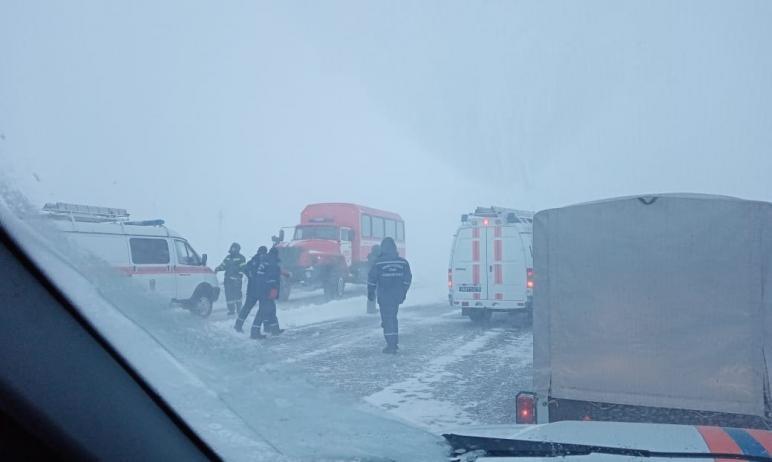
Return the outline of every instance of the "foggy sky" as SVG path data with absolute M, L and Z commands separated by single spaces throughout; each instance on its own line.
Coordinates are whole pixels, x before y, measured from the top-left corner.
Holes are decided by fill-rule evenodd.
M 442 283 L 452 235 L 460 215 L 478 205 L 501 205 L 534 210 L 618 195 L 683 191 L 725 194 L 772 201 L 772 27 L 772 1 L 550 2 L 489 1 L 463 2 L 150 2 L 69 2 L 3 1 L 0 8 L 0 160 L 4 176 L 36 202 L 65 201 L 127 208 L 136 219 L 161 217 L 217 261 L 235 239 L 251 253 L 281 226 L 294 225 L 305 204 L 324 201 L 355 202 L 399 212 L 406 219 L 408 247 L 419 280 Z

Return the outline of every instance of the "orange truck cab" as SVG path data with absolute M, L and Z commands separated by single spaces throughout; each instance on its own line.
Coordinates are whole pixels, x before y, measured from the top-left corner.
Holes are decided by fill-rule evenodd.
M 405 223 L 398 214 L 349 203 L 320 203 L 306 206 L 301 215 L 300 224 L 294 227 L 291 241 L 283 241 L 283 232 L 276 240 L 285 275 L 280 296 L 281 300 L 287 300 L 293 288 L 315 289 L 323 288 L 328 299 L 339 298 L 343 295 L 346 283 L 366 283 L 368 268 L 368 256 L 373 246 L 377 244 L 385 237 L 392 237 L 396 242 L 400 255 L 405 256 Z

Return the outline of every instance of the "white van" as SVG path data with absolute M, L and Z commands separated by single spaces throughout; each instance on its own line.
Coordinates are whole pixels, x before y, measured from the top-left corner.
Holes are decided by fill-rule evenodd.
M 165 226 L 163 220 L 129 221 L 129 214 L 123 209 L 57 203 L 44 205 L 43 210 L 59 230 L 65 233 L 73 243 L 104 261 L 151 291 L 202 316 L 207 316 L 211 313 L 213 303 L 217 300 L 220 291 L 215 272 L 206 266 L 207 256 L 198 254 L 185 238 Z
M 474 213 L 462 215 L 461 224 L 454 237 L 448 272 L 449 301 L 452 306 L 460 307 L 463 314 L 477 322 L 490 319 L 492 312 L 511 312 L 524 311 L 530 314 L 533 289 L 532 212 L 496 207 L 478 207 Z

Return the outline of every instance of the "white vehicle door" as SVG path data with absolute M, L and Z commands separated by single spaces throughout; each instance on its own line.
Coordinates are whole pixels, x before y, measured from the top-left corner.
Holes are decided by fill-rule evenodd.
M 161 237 L 128 237 L 131 259 L 131 267 L 129 272 L 135 280 L 152 292 L 156 292 L 163 297 L 170 300 L 176 297 L 176 282 L 171 269 L 171 254 L 168 239 Z
M 174 273 L 177 283 L 177 291 L 176 298 L 181 300 L 191 298 L 196 288 L 201 282 L 201 277 L 203 267 L 199 256 L 186 241 L 179 239 L 173 239 L 176 258 L 176 263 L 174 267 Z
M 488 273 L 486 266 L 486 242 L 484 229 L 475 226 L 473 227 L 463 227 L 458 230 L 453 251 L 453 256 L 450 269 L 453 289 L 453 301 L 483 300 L 488 298 Z
M 518 227 L 497 225 L 485 228 L 488 270 L 488 298 L 494 300 L 522 302 L 526 300 L 527 269 L 523 246 Z
M 352 232 L 351 228 L 342 227 L 344 228 L 340 228 L 340 251 L 344 258 L 346 263 L 347 267 L 351 268 L 352 258 L 352 240 L 351 238 Z

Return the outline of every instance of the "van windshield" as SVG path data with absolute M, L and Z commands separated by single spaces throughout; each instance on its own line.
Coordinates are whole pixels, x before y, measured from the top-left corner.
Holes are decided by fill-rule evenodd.
M 311 239 L 334 240 L 338 240 L 339 236 L 337 227 L 331 226 L 299 226 L 295 228 L 294 240 L 307 240 Z

